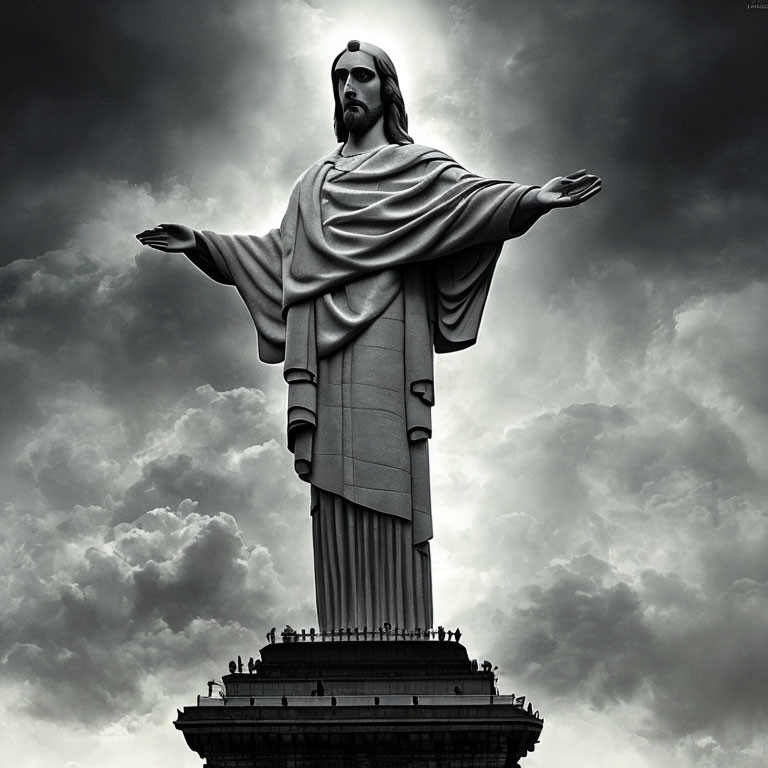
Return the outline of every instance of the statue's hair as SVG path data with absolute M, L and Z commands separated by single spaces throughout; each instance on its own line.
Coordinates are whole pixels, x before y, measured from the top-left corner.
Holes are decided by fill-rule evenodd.
M 338 141 L 345 142 L 350 134 L 343 120 L 343 108 L 339 97 L 335 69 L 337 62 L 346 51 L 362 50 L 372 56 L 377 73 L 381 81 L 381 98 L 383 109 L 384 131 L 388 141 L 395 144 L 404 144 L 415 143 L 408 133 L 408 118 L 396 71 L 387 54 L 374 46 L 356 41 L 350 41 L 346 49 L 339 54 L 332 63 L 331 72 L 335 107 L 334 112 L 334 131 Z

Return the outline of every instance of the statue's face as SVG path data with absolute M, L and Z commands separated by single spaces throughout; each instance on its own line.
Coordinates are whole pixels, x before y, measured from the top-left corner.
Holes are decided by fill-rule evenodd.
M 383 110 L 381 98 L 381 81 L 376 71 L 374 60 L 371 55 L 358 50 L 353 52 L 345 51 L 336 63 L 335 72 L 339 99 L 343 109 L 343 121 L 351 134 L 360 134 L 367 132 L 381 117 Z

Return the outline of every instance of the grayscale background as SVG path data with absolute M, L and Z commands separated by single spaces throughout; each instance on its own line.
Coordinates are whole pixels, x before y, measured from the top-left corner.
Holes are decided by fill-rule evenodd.
M 759 768 L 768 755 L 768 268 L 765 62 L 768 10 L 747 10 L 745 2 L 464 1 L 302 2 L 115 0 L 14 3 L 4 13 L 0 219 L 2 243 L 0 336 L 3 522 L 0 540 L 1 762 L 25 768 L 200 767 L 170 722 L 236 654 L 255 655 L 272 625 L 312 626 L 314 608 L 307 488 L 294 476 L 284 444 L 284 389 L 279 368 L 257 363 L 254 329 L 236 293 L 209 280 L 182 257 L 141 249 L 133 233 L 168 220 L 224 232 L 265 232 L 279 223 L 293 182 L 308 165 L 333 148 L 330 61 L 351 37 L 386 48 L 397 65 L 416 142 L 438 147 L 478 174 L 536 183 L 583 167 L 604 177 L 603 193 L 579 209 L 550 213 L 525 237 L 506 245 L 477 347 L 438 359 L 433 470 L 436 618 L 448 628 L 461 627 L 471 656 L 499 665 L 502 692 L 528 696 L 545 717 L 543 743 L 524 763 L 529 768 Z

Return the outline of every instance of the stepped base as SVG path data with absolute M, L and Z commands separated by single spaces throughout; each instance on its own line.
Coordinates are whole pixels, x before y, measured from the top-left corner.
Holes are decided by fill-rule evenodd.
M 225 697 L 199 697 L 197 706 L 184 708 L 175 723 L 190 747 L 206 760 L 207 768 L 422 768 L 511 768 L 535 746 L 544 721 L 515 703 L 514 697 L 495 695 L 492 671 L 474 669 L 463 646 L 455 642 L 413 641 L 408 642 L 335 641 L 323 643 L 290 643 L 265 646 L 254 674 L 234 673 L 224 677 Z

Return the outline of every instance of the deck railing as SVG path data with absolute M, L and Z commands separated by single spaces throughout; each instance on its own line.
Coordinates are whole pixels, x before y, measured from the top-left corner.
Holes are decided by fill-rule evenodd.
M 296 630 L 288 626 L 280 633 L 279 637 L 283 643 L 307 642 L 327 642 L 340 641 L 344 642 L 359 641 L 427 641 L 431 640 L 459 642 L 462 634 L 459 628 L 455 630 L 446 630 L 441 626 L 435 629 L 424 629 L 417 627 L 411 630 L 402 629 L 387 624 L 376 629 L 361 628 L 343 628 L 320 631 L 313 628 Z M 277 641 L 276 627 L 266 634 L 267 639 L 271 644 Z
M 424 695 L 384 694 L 376 696 L 348 695 L 333 695 L 327 693 L 321 696 L 294 695 L 288 696 L 221 696 L 215 697 L 197 696 L 197 705 L 204 707 L 289 707 L 331 707 L 390 706 L 456 706 L 489 705 L 514 708 L 522 713 L 526 712 L 540 720 L 538 710 L 534 714 L 530 705 L 525 709 L 525 697 L 519 697 L 503 695 L 460 695 Z

